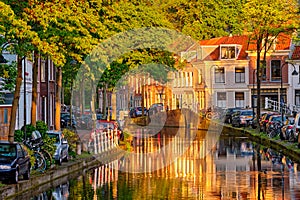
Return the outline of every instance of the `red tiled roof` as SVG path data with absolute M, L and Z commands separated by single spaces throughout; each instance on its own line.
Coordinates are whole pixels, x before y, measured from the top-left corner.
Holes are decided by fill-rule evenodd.
M 295 47 L 292 54 L 291 59 L 294 60 L 300 60 L 300 46 L 295 46 Z
M 242 45 L 242 48 L 239 55 L 238 60 L 242 60 L 246 59 L 247 55 L 246 50 L 256 50 L 256 45 L 254 41 L 250 42 L 248 36 L 244 35 L 240 36 L 228 36 L 210 39 L 208 40 L 203 40 L 199 42 L 200 45 L 205 47 L 206 46 L 210 46 L 217 45 L 216 49 L 211 52 L 204 60 L 215 60 L 219 59 L 219 56 L 220 52 L 218 46 L 224 44 L 235 44 Z M 283 34 L 279 34 L 276 45 L 276 50 L 288 50 L 290 47 L 291 38 L 288 36 Z

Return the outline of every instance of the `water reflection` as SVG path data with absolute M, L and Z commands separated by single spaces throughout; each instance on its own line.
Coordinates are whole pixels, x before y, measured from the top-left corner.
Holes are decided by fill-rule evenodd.
M 29 199 L 34 200 L 65 200 L 69 199 L 69 181 L 66 181 L 68 182 L 59 185 L 50 190 L 43 192 Z
M 170 149 L 176 154 L 182 154 L 170 164 L 160 168 L 156 166 L 163 162 L 163 159 L 168 159 L 171 153 L 166 151 L 164 153 L 165 158 L 159 157 L 146 160 L 138 155 L 134 158 L 125 156 L 120 159 L 105 165 L 100 166 L 74 179 L 69 180 L 68 186 L 63 187 L 53 188 L 50 193 L 46 191 L 46 194 L 58 199 L 300 199 L 300 175 L 298 171 L 298 165 L 283 155 L 268 148 L 265 148 L 260 145 L 252 143 L 245 138 L 236 138 L 221 136 L 218 140 L 214 137 L 201 137 L 206 134 L 198 132 L 195 140 L 191 141 L 189 147 L 183 152 L 180 142 L 186 142 L 183 137 L 181 138 L 161 136 L 160 141 L 153 137 L 143 141 L 143 145 L 136 145 L 133 151 L 140 152 L 146 152 L 152 150 L 162 151 L 160 143 L 163 145 L 168 144 Z M 156 170 L 145 170 L 141 173 L 131 173 L 119 169 L 125 167 L 129 167 L 133 166 L 144 169 L 147 168 Z

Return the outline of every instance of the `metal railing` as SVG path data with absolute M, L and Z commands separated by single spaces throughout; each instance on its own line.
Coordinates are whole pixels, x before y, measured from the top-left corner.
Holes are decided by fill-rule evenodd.
M 272 100 L 267 97 L 265 99 L 265 108 L 266 110 L 270 110 L 279 112 L 283 111 L 283 113 L 288 114 L 293 114 L 293 112 L 300 112 L 300 106 L 293 105 L 289 104 L 287 104 Z
M 106 152 L 113 149 L 113 148 L 118 147 L 119 139 L 118 134 L 118 130 L 113 130 L 110 129 L 106 130 L 94 130 L 91 132 L 89 146 L 88 144 L 89 151 L 95 154 L 98 154 Z

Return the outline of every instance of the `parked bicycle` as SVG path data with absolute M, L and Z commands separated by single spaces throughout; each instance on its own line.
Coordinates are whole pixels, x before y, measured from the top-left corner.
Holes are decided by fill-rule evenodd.
M 270 126 L 268 130 L 267 135 L 271 138 L 273 138 L 277 136 L 280 136 L 281 130 L 281 129 L 283 125 L 280 121 L 276 121 L 271 125 Z
M 40 172 L 44 172 L 47 168 L 51 166 L 52 162 L 52 158 L 50 153 L 40 147 L 44 146 L 42 145 L 44 144 L 40 134 L 38 131 L 33 131 L 32 134 L 31 138 L 29 138 L 23 142 L 29 149 L 33 150 L 33 155 L 35 159 L 35 162 L 32 168 Z

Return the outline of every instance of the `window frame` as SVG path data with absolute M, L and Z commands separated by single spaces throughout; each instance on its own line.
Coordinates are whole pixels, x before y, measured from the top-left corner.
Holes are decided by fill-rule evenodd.
M 238 54 L 237 48 L 236 45 L 220 45 L 220 59 L 223 60 L 229 60 L 236 59 Z
M 235 92 L 235 107 L 245 107 L 245 92 Z M 239 98 L 239 96 L 240 94 L 241 95 L 240 97 L 242 98 Z M 240 103 L 237 103 L 238 102 Z
M 245 83 L 245 67 L 235 67 L 235 83 Z M 237 72 L 237 70 L 242 70 L 242 72 Z
M 270 79 L 272 82 L 276 82 L 281 81 L 281 60 L 271 60 L 270 63 Z M 273 75 L 274 67 L 277 67 L 274 69 L 279 71 L 275 73 L 278 75 L 275 75 L 277 76 Z M 271 63 L 275 63 L 273 62 L 277 62 L 278 65 L 277 66 Z
M 217 83 L 225 83 L 225 68 L 223 67 L 218 67 L 214 69 L 214 74 L 215 78 L 214 82 Z

